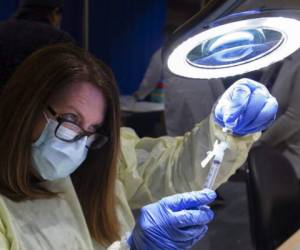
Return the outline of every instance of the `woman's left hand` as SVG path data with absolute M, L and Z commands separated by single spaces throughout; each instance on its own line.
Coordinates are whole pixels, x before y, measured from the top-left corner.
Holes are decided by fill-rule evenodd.
M 269 92 L 266 87 L 262 84 L 247 78 L 244 78 L 237 81 L 230 86 L 221 97 L 218 102 L 214 111 L 214 117 L 217 124 L 230 130 L 233 134 L 242 136 L 251 133 L 261 131 L 267 128 L 275 119 L 278 107 L 278 104 L 276 100 Z

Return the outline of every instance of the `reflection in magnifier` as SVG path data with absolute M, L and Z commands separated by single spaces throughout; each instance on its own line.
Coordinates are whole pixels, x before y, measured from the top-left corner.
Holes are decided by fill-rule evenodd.
M 275 50 L 284 40 L 284 35 L 279 31 L 274 30 L 261 27 L 256 29 L 248 29 L 230 33 L 205 41 L 194 48 L 187 56 L 187 62 L 197 67 L 208 68 L 217 68 L 234 66 L 255 60 Z

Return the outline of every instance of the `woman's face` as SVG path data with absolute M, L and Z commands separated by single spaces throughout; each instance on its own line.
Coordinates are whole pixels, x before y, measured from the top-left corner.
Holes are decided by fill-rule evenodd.
M 103 94 L 96 86 L 88 82 L 76 82 L 70 84 L 63 89 L 54 97 L 50 101 L 49 106 L 56 111 L 57 114 L 62 115 L 66 115 L 72 119 L 76 124 L 86 131 L 93 132 L 95 131 L 95 129 L 100 127 L 104 120 L 106 104 Z M 46 121 L 44 116 L 41 116 L 33 132 L 32 138 L 33 142 L 37 140 L 45 127 Z M 45 112 L 49 118 L 47 110 Z

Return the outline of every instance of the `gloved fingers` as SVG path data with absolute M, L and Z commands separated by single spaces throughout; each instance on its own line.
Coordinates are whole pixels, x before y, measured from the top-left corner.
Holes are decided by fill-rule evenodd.
M 201 225 L 185 227 L 186 228 L 180 228 L 179 231 L 182 234 L 184 234 L 186 240 L 190 240 L 193 239 L 198 238 L 204 234 L 205 232 L 206 234 L 207 228 L 208 228 L 206 224 L 205 225 Z
M 266 97 L 268 97 L 269 93 L 267 89 L 264 85 L 250 79 L 244 78 L 237 81 L 230 86 L 223 95 L 216 106 L 214 114 L 215 114 L 215 119 L 218 124 L 224 127 L 224 126 L 232 128 L 236 126 L 240 121 L 240 117 L 249 105 L 248 103 L 251 96 L 259 93 L 265 93 Z M 248 114 L 250 116 L 254 114 L 252 112 Z M 249 119 L 244 119 L 245 122 L 249 121 Z M 255 103 L 255 100 L 252 101 Z M 243 124 L 242 125 L 240 128 L 242 128 Z M 252 104 L 249 106 L 253 106 Z
M 241 113 L 240 117 L 236 126 L 234 127 L 233 132 L 237 131 L 237 133 L 239 129 L 242 129 L 252 122 L 258 115 L 264 107 L 269 95 L 269 94 L 265 92 L 261 89 L 257 89 L 253 91 L 253 92 L 250 96 L 247 106 L 243 112 Z
M 210 206 L 206 205 L 201 206 L 197 207 L 198 208 L 193 210 L 195 210 L 200 209 L 206 211 L 211 210 Z
M 255 119 L 247 126 L 239 131 L 239 135 L 243 135 L 256 132 L 261 131 L 265 129 L 275 120 L 277 111 L 278 109 L 278 104 L 275 98 L 271 96 L 271 97 L 267 99 L 267 101 L 262 109 Z
M 228 126 L 229 125 L 233 124 L 238 117 L 245 108 L 251 93 L 250 89 L 246 86 L 236 86 L 236 87 L 231 89 L 231 90 L 224 94 L 218 102 L 214 111 L 216 120 L 220 121 L 220 123 L 223 123 Z
M 202 228 L 201 232 L 198 237 L 194 238 L 192 241 L 191 247 L 192 246 L 195 244 L 204 237 L 208 230 L 208 226 L 207 225 L 203 225 L 205 226 L 202 226 Z
M 267 100 L 264 106 L 257 117 L 253 122 L 254 123 L 261 126 L 274 120 L 275 120 L 278 108 L 278 103 L 276 99 L 272 96 L 270 96 Z
M 239 86 L 243 86 L 243 85 L 248 87 L 251 91 L 252 92 L 257 89 L 262 89 L 263 91 L 267 91 L 267 90 L 266 86 L 258 82 L 248 78 L 243 78 L 236 81 L 236 82 L 231 85 L 231 87 Z
M 278 104 L 275 98 L 274 97 L 270 97 L 265 104 L 261 111 L 258 115 L 246 129 L 251 131 L 254 132 L 260 131 L 265 129 L 275 120 L 277 111 L 278 109 Z
M 237 86 L 237 87 L 233 89 L 229 102 L 229 104 L 223 106 L 223 119 L 225 126 L 230 127 L 234 127 L 236 124 L 237 120 L 242 113 L 243 113 L 247 106 L 251 93 L 250 89 L 246 86 Z
M 211 203 L 216 197 L 216 193 L 212 190 L 208 189 L 204 189 L 200 191 L 189 192 L 175 195 L 163 198 L 160 202 L 162 204 L 169 209 L 173 211 L 178 211 L 186 209 L 196 208 L 202 205 L 205 205 Z
M 175 249 L 189 249 L 207 233 L 208 229 L 209 228 L 205 225 L 201 226 L 199 226 L 191 227 L 184 229 L 177 230 L 176 237 L 175 237 L 170 240 L 173 240 L 177 248 Z
M 214 116 L 216 123 L 223 127 L 227 127 L 232 129 L 233 134 L 238 135 L 243 135 L 260 131 L 268 127 L 275 117 L 277 111 L 278 105 L 275 98 L 272 97 L 267 89 L 264 85 L 250 79 L 245 78 L 237 81 L 224 93 L 217 105 L 215 111 Z
M 203 225 L 207 224 L 213 219 L 214 215 L 213 211 L 210 208 L 206 207 L 201 207 L 200 209 L 194 210 L 183 210 L 172 213 L 172 215 L 170 219 L 170 223 L 171 221 L 173 227 L 180 228 L 190 227 L 192 226 Z
M 186 229 L 185 234 L 187 230 L 188 231 L 192 230 L 195 232 L 192 237 L 188 238 L 185 238 L 187 239 L 183 241 L 177 240 L 176 244 L 178 247 L 178 249 L 190 249 L 193 245 L 204 237 L 208 230 L 208 227 L 205 225 L 203 226 L 194 227 L 193 229 L 191 228 Z

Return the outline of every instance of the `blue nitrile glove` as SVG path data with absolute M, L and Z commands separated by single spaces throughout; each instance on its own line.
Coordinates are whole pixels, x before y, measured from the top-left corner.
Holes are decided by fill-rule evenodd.
M 244 78 L 237 81 L 225 91 L 219 100 L 215 108 L 214 117 L 217 124 L 230 130 L 233 134 L 242 136 L 248 134 L 264 130 L 275 120 L 278 107 L 278 104 L 276 100 L 269 92 L 265 86 L 250 79 Z
M 146 206 L 141 209 L 141 214 L 133 231 L 128 241 L 130 249 L 137 250 L 141 249 L 145 250 L 166 249 L 178 249 L 182 250 L 191 248 L 194 244 L 204 236 L 207 230 L 207 225 L 213 218 L 213 213 L 207 205 L 217 197 L 214 191 L 207 189 L 201 191 L 184 193 L 171 196 L 161 199 L 160 201 Z

